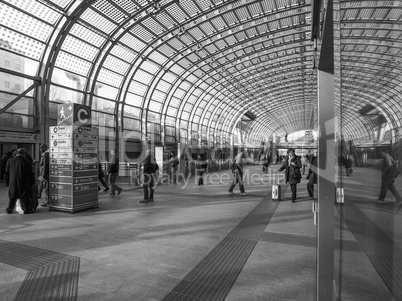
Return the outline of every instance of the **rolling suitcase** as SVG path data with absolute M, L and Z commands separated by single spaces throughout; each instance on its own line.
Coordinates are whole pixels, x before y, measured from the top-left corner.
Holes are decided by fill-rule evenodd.
M 278 185 L 272 185 L 272 201 L 281 201 L 281 187 L 278 183 Z

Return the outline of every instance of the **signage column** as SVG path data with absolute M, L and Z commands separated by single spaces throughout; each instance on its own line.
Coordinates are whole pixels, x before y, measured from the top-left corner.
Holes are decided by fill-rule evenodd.
M 98 207 L 99 203 L 98 198 L 98 129 L 91 126 L 91 111 L 89 107 L 77 104 L 66 103 L 58 105 L 58 113 L 57 126 L 50 127 L 50 139 L 49 143 L 50 155 L 50 186 L 49 209 L 68 211 L 73 212 L 93 207 Z

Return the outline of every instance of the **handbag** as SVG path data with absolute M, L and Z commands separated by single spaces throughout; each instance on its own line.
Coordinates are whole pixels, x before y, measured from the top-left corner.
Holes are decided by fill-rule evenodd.
M 293 178 L 297 180 L 299 180 L 303 177 L 302 176 L 300 172 L 300 169 L 297 167 L 295 167 L 294 170 Z

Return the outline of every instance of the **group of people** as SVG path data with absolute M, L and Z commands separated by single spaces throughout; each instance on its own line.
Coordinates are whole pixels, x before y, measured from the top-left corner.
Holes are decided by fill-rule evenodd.
M 9 188 L 9 203 L 6 209 L 7 213 L 12 213 L 18 198 L 26 208 L 26 214 L 33 210 L 29 206 L 28 201 L 36 191 L 32 187 L 35 183 L 34 174 L 31 157 L 23 147 L 4 154 L 0 160 L 1 170 L 1 178 L 6 180 L 6 184 Z M 289 183 L 291 190 L 291 201 L 295 203 L 297 196 L 297 186 L 300 182 L 307 168 L 307 190 L 309 197 L 314 198 L 314 186 L 317 182 L 317 154 L 306 154 L 302 157 L 296 155 L 294 148 L 289 148 L 282 165 L 277 170 L 278 172 L 285 171 L 285 183 Z M 142 162 L 143 170 L 143 186 L 144 197 L 139 203 L 154 202 L 154 193 L 156 182 L 156 173 L 159 167 L 151 150 L 147 150 L 145 158 Z M 383 151 L 381 190 L 377 203 L 383 204 L 388 189 L 395 197 L 397 202 L 402 202 L 401 198 L 394 184 L 396 175 L 394 170 L 395 162 L 387 151 Z M 115 149 L 111 149 L 107 172 L 109 178 L 111 189 L 104 179 L 105 175 L 99 162 L 98 180 L 104 187 L 104 191 L 110 191 L 110 196 L 120 195 L 123 189 L 116 184 L 119 171 L 119 160 Z M 49 198 L 49 151 L 46 144 L 42 144 L 40 148 L 41 152 L 39 175 L 39 183 L 36 197 L 41 198 L 44 190 L 45 200 L 40 204 L 47 207 Z M 244 168 L 244 152 L 240 151 L 235 157 L 232 166 L 233 179 L 229 188 L 229 193 L 233 195 L 235 186 L 239 183 L 240 195 L 246 196 L 243 180 Z M 198 185 L 204 185 L 204 175 L 207 169 L 207 162 L 199 154 L 195 166 Z M 263 171 L 267 172 L 269 164 L 269 156 L 265 155 L 263 161 Z M 170 164 L 175 167 L 178 160 L 172 152 L 169 157 Z M 99 185 L 98 191 L 102 189 Z

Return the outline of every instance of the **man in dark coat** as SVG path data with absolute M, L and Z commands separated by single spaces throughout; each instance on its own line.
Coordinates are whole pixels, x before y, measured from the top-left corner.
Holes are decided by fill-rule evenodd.
M 143 183 L 144 199 L 139 201 L 140 203 L 144 203 L 153 202 L 154 200 L 155 179 L 155 175 L 156 169 L 154 166 L 156 164 L 155 159 L 152 154 L 150 149 L 149 151 L 149 148 L 146 152 L 146 156 L 144 160 L 142 161 L 143 169 Z
M 307 190 L 310 197 L 313 198 L 314 196 L 314 184 L 317 184 L 317 161 L 317 157 L 314 153 L 310 158 L 309 169 L 306 178 L 308 181 L 307 186 Z
M 289 183 L 291 188 L 292 194 L 292 198 L 291 196 L 292 203 L 294 203 L 296 199 L 297 188 L 297 184 L 300 183 L 301 175 L 300 169 L 302 166 L 301 162 L 300 157 L 295 155 L 295 151 L 293 148 L 289 148 L 287 152 L 287 155 L 282 166 L 278 169 L 279 172 L 285 169 L 285 183 Z
M 15 157 L 9 160 L 6 171 L 9 175 L 10 178 L 8 195 L 9 193 L 9 204 L 6 210 L 9 215 L 13 210 L 16 204 L 17 199 L 21 199 L 21 203 L 23 208 L 28 208 L 28 202 L 31 195 L 32 190 L 31 186 L 33 183 L 32 164 L 25 158 L 26 154 L 26 150 L 22 148 L 18 149 Z M 26 210 L 23 211 L 27 212 Z

